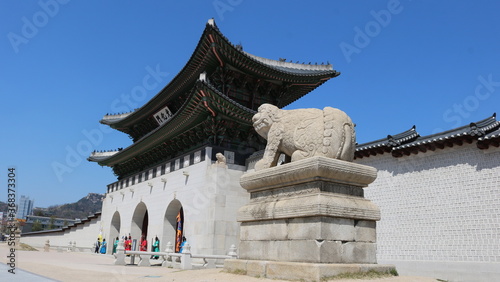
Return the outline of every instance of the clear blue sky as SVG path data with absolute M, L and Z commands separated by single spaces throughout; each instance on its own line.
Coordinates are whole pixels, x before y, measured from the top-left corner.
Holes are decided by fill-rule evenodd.
M 2 137 L 0 141 L 0 201 L 7 200 L 7 167 L 14 165 L 18 171 L 18 196 L 26 195 L 35 200 L 35 206 L 42 207 L 76 201 L 90 192 L 104 193 L 107 184 L 116 180 L 110 168 L 85 161 L 89 151 L 126 147 L 132 143 L 126 135 L 101 127 L 98 121 L 106 114 L 139 107 L 152 97 L 178 73 L 193 52 L 208 19 L 213 17 L 222 32 L 235 44 L 241 43 L 245 51 L 266 58 L 318 63 L 329 61 L 341 74 L 287 108 L 294 108 L 334 106 L 347 112 L 357 125 L 358 143 L 364 143 L 406 130 L 415 124 L 420 135 L 427 135 L 478 121 L 500 111 L 500 1 L 261 1 L 237 0 L 199 1 L 89 1 L 47 0 L 33 1 L 1 0 L 0 5 L 0 105 Z M 156 83 L 141 97 L 125 101 L 122 97 L 129 95 L 137 87 L 143 87 L 143 79 L 152 69 L 160 72 Z M 61 164 L 67 169 L 57 175 L 53 164 Z

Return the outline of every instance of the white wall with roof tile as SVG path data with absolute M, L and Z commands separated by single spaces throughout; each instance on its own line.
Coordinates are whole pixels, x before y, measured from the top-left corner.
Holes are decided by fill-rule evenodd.
M 365 196 L 380 206 L 382 219 L 377 225 L 377 257 L 380 262 L 446 262 L 457 262 L 457 265 L 471 263 L 492 263 L 500 279 L 500 149 L 479 150 L 474 143 L 397 158 L 388 153 L 355 160 L 355 162 L 376 167 L 378 171 L 378 178 L 365 191 Z
M 76 244 L 76 247 L 82 250 L 91 251 L 99 234 L 99 230 L 101 225 L 101 215 L 94 217 L 89 220 L 70 227 L 61 231 L 52 232 L 48 231 L 41 232 L 36 235 L 21 235 L 21 242 L 35 247 L 42 248 L 45 246 L 46 240 L 50 240 L 49 244 L 53 247 L 67 247 L 70 241 Z

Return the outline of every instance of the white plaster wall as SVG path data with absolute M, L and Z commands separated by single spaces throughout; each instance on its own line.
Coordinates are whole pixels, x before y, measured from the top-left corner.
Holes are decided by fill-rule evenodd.
M 192 253 L 211 254 L 225 254 L 231 244 L 239 245 L 239 225 L 236 221 L 237 209 L 245 204 L 249 200 L 249 195 L 239 184 L 239 179 L 243 172 L 244 167 L 230 164 L 228 168 L 214 166 L 208 157 L 205 161 L 174 171 L 156 177 L 116 191 L 108 193 L 103 203 L 102 215 L 103 233 L 107 241 L 114 242 L 109 233 L 113 215 L 118 212 L 120 216 L 120 237 L 132 233 L 132 219 L 136 207 L 142 202 L 147 208 L 149 217 L 148 234 L 148 249 L 151 248 L 151 240 L 157 235 L 160 239 L 160 249 L 164 250 L 168 241 L 174 244 L 175 236 L 170 239 L 163 237 L 164 224 L 170 224 L 165 221 L 165 215 L 169 204 L 174 200 L 178 200 L 182 205 L 184 213 L 184 234 L 192 248 Z M 133 234 L 133 239 L 140 239 Z M 207 156 L 211 154 L 208 147 Z M 147 184 L 152 183 L 152 188 Z M 183 174 L 188 172 L 189 176 Z M 166 178 L 166 182 L 161 181 Z
M 355 160 L 355 162 L 372 166 L 378 169 L 378 178 L 365 191 L 365 196 L 377 204 L 381 210 L 381 220 L 377 225 L 377 257 L 379 262 L 446 262 L 447 264 L 433 263 L 436 269 L 442 271 L 454 262 L 462 266 L 464 262 L 475 263 L 496 263 L 496 275 L 500 279 L 500 149 L 479 150 L 473 143 L 451 148 L 397 158 L 393 157 L 389 154 Z M 456 267 L 473 273 L 477 267 L 472 268 Z
M 212 232 L 214 236 L 208 244 L 201 244 L 206 246 L 200 249 L 201 253 L 226 254 L 232 244 L 238 247 L 239 243 L 239 224 L 236 219 L 238 209 L 248 203 L 250 194 L 240 186 L 239 180 L 244 171 L 245 167 L 241 166 L 228 164 L 229 168 L 215 165 L 210 165 L 207 170 L 207 190 L 208 204 L 205 209 L 208 213 L 208 219 L 207 230 L 203 233 Z M 199 242 L 205 242 L 205 238 L 195 238 Z
M 101 224 L 101 216 L 90 220 L 82 224 L 79 224 L 66 230 L 57 232 L 46 232 L 35 235 L 21 236 L 21 242 L 36 247 L 40 248 L 44 247 L 46 240 L 49 240 L 51 246 L 61 246 L 66 247 L 70 241 L 72 242 L 76 242 L 76 247 L 81 248 L 92 248 L 97 238 Z
M 184 225 L 186 235 L 192 234 L 194 227 L 191 225 L 198 220 L 190 220 L 190 213 L 193 208 L 196 212 L 205 201 L 205 182 L 206 162 L 202 162 L 183 169 L 168 173 L 108 194 L 103 202 L 103 232 L 107 238 L 111 239 L 109 234 L 112 217 L 117 210 L 120 216 L 120 237 L 132 233 L 132 219 L 135 209 L 141 202 L 145 204 L 148 211 L 149 220 L 148 231 L 148 239 L 151 243 L 151 238 L 157 236 L 161 238 L 166 210 L 169 203 L 175 199 L 179 200 L 183 206 L 186 225 Z M 165 249 L 167 242 L 161 241 L 161 250 Z M 189 172 L 189 176 L 184 176 L 183 171 Z M 134 239 L 139 240 L 138 236 L 132 234 Z M 162 177 L 168 182 L 161 182 Z M 148 186 L 148 182 L 152 184 L 152 187 Z M 174 243 L 175 237 L 170 240 Z
M 236 220 L 237 210 L 249 201 L 249 193 L 240 186 L 239 180 L 246 167 L 232 164 L 225 166 L 217 166 L 210 160 L 211 148 L 206 148 L 206 160 L 195 164 L 154 177 L 150 174 L 149 179 L 133 185 L 129 181 L 129 186 L 107 193 L 102 206 L 102 212 L 99 218 L 67 231 L 44 233 L 23 238 L 22 241 L 37 247 L 43 247 L 48 238 L 52 246 L 67 246 L 70 241 L 77 241 L 77 247 L 92 247 L 101 232 L 108 243 L 108 254 L 112 251 L 112 244 L 117 236 L 121 238 L 130 233 L 139 243 L 140 231 L 134 234 L 132 220 L 137 207 L 145 207 L 148 212 L 148 250 L 151 250 L 151 243 L 153 238 L 158 236 L 161 244 L 160 249 L 164 251 L 168 242 L 175 244 L 175 233 L 168 237 L 164 237 L 164 227 L 172 225 L 164 218 L 170 203 L 179 201 L 183 208 L 184 214 L 184 234 L 187 238 L 191 248 L 192 253 L 205 254 L 226 254 L 232 244 L 239 246 L 239 224 Z M 119 219 L 114 222 L 118 224 L 119 233 L 112 234 L 112 220 L 116 213 Z M 172 215 L 174 223 L 178 211 L 178 207 Z

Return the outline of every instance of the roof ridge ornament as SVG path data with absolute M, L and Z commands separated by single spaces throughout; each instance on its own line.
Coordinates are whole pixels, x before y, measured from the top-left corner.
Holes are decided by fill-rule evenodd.
M 388 145 L 391 147 L 396 147 L 401 145 L 401 141 L 396 139 L 391 135 L 388 135 L 387 137 L 388 141 Z
M 480 128 L 476 123 L 472 122 L 471 122 L 469 126 L 470 128 L 469 134 L 472 136 L 483 136 L 485 133 L 484 129 Z
M 333 66 L 329 62 L 325 65 L 313 65 L 310 61 L 308 65 L 306 62 L 299 63 L 297 60 L 297 63 L 290 62 L 286 62 L 286 58 L 280 58 L 276 60 L 260 57 L 244 51 L 241 51 L 245 54 L 251 58 L 261 63 L 274 67 L 278 67 L 290 69 L 310 70 L 323 71 L 333 71 Z

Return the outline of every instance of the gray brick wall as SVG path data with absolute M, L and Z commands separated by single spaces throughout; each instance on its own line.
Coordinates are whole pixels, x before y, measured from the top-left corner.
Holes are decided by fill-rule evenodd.
M 389 153 L 355 160 L 355 162 L 376 167 L 379 171 L 377 180 L 365 189 L 365 196 L 380 206 L 382 219 L 377 226 L 377 260 L 445 261 L 488 262 L 500 262 L 500 149 L 479 150 L 474 144 L 466 145 L 397 158 L 392 157 Z

